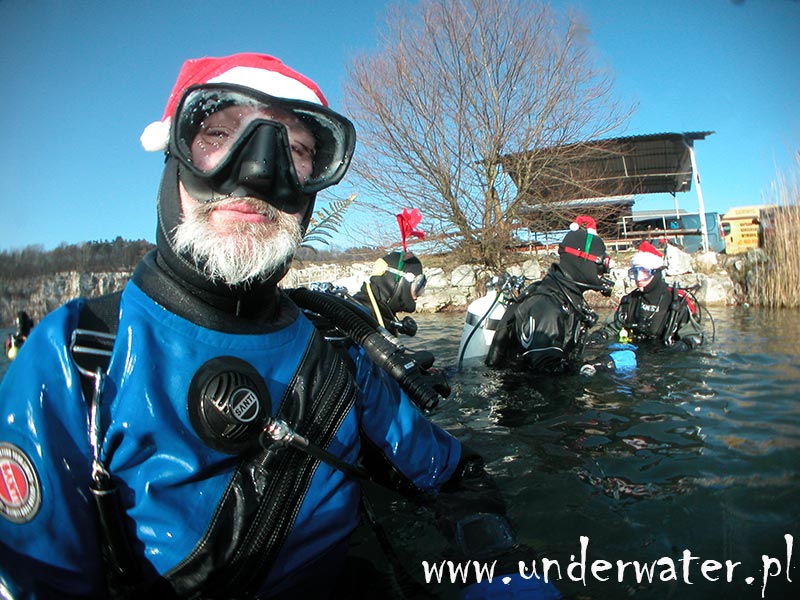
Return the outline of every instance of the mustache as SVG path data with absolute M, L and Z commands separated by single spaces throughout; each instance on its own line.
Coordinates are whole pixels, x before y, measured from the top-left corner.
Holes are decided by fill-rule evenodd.
M 203 217 L 208 217 L 215 209 L 235 205 L 245 205 L 253 210 L 253 211 L 274 221 L 279 220 L 280 212 L 277 208 L 261 200 L 248 197 L 242 197 L 226 196 L 218 200 L 216 199 L 210 202 L 202 203 L 198 203 L 192 207 L 192 211 L 198 216 Z
M 211 207 L 196 204 L 185 208 L 184 217 L 173 231 L 174 244 L 177 251 L 190 257 L 209 279 L 222 281 L 231 286 L 258 280 L 265 281 L 276 274 L 282 276 L 286 271 L 288 263 L 302 240 L 302 231 L 296 218 L 257 200 L 249 201 L 238 198 L 229 198 L 224 203 L 246 204 L 261 214 L 275 215 L 270 225 L 262 223 L 235 223 L 221 231 L 210 224 L 209 213 L 221 204 L 214 202 Z

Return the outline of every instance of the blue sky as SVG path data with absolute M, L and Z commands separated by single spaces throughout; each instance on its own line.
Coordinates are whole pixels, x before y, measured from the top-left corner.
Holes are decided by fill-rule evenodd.
M 0 250 L 39 245 L 49 249 L 63 243 L 122 238 L 154 240 L 156 194 L 163 163 L 160 156 L 142 151 L 138 138 L 144 126 L 159 118 L 180 66 L 186 58 L 249 51 L 273 54 L 319 83 L 334 109 L 340 106 L 344 67 L 355 52 L 370 51 L 387 2 L 377 0 L 205 1 L 110 1 L 0 0 L 0 20 L 4 25 L 0 45 L 0 75 L 4 99 L 0 120 L 3 142 L 0 152 Z M 626 134 L 712 130 L 717 133 L 695 144 L 706 210 L 724 212 L 728 207 L 761 203 L 779 171 L 788 172 L 800 144 L 800 0 L 560 0 L 550 2 L 558 11 L 571 7 L 585 15 L 599 62 L 615 71 L 619 98 L 639 103 Z M 671 195 L 640 196 L 635 210 L 673 207 Z M 695 189 L 678 197 L 682 208 L 697 209 Z

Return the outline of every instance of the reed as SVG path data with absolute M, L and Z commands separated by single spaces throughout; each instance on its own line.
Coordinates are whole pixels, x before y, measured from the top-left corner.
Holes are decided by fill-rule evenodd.
M 780 174 L 771 192 L 773 197 L 771 204 L 776 204 L 778 208 L 775 212 L 772 231 L 765 236 L 763 249 L 767 260 L 756 262 L 748 275 L 748 301 L 752 304 L 775 308 L 800 308 L 800 242 L 798 238 L 800 231 L 800 154 L 798 154 L 793 168 L 788 175 Z

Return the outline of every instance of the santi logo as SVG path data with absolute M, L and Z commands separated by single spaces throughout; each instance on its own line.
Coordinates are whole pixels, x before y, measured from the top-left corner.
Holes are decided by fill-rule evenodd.
M 38 511 L 41 504 L 41 489 L 38 477 L 31 461 L 17 446 L 6 443 L 0 443 L 0 515 L 13 523 L 25 523 L 31 521 Z

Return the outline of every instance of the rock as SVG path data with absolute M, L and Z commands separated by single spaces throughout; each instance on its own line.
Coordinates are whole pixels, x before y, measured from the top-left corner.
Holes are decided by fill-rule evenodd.
M 527 280 L 535 281 L 540 280 L 543 275 L 541 265 L 537 259 L 533 258 L 525 261 L 521 267 L 521 274 Z
M 696 294 L 697 299 L 704 304 L 709 305 L 728 305 L 735 304 L 734 283 L 728 278 L 699 274 L 698 277 L 701 278 L 701 288 Z
M 427 285 L 426 290 L 437 290 L 450 288 L 449 279 L 443 269 L 437 267 L 437 268 L 428 269 L 424 268 L 423 270 L 427 279 Z
M 79 297 L 93 297 L 117 291 L 123 288 L 131 276 L 132 272 L 114 272 L 92 273 L 63 272 L 49 275 L 14 279 L 9 281 L 0 281 L 0 315 L 4 326 L 12 327 L 17 310 L 25 310 L 37 323 L 44 316 L 72 299 Z
M 37 322 L 45 315 L 71 299 L 80 296 L 90 297 L 121 290 L 132 273 L 87 273 L 67 272 L 48 276 L 0 281 L 0 317 L 10 327 L 18 310 L 26 310 Z M 698 285 L 695 295 L 700 302 L 710 305 L 733 305 L 742 299 L 747 285 L 746 275 L 752 271 L 753 265 L 765 263 L 768 259 L 762 251 L 752 251 L 735 258 L 711 253 L 693 257 L 670 245 L 666 251 L 669 265 L 665 276 L 669 284 L 677 281 L 684 287 Z M 451 310 L 465 310 L 468 304 L 485 293 L 486 284 L 495 273 L 485 266 L 461 264 L 448 272 L 439 267 L 424 269 L 428 282 L 426 292 L 417 302 L 418 312 L 437 312 Z M 285 288 L 304 286 L 314 282 L 328 282 L 344 287 L 352 294 L 357 292 L 372 273 L 373 263 L 358 262 L 350 265 L 330 264 L 304 264 L 291 268 L 280 285 Z M 616 282 L 610 299 L 595 293 L 587 294 L 586 299 L 595 308 L 615 306 L 621 296 L 632 289 L 627 273 L 632 253 L 617 253 L 609 277 Z M 508 268 L 512 274 L 525 276 L 527 283 L 541 279 L 549 265 L 550 257 L 540 258 L 522 255 L 523 261 Z
M 463 309 L 469 302 L 470 298 L 463 292 L 459 293 L 457 288 L 452 288 L 452 290 L 434 290 L 426 293 L 417 300 L 417 312 L 441 312 L 455 308 L 459 308 Z
M 474 287 L 476 283 L 476 274 L 473 266 L 467 265 L 459 265 L 452 272 L 450 278 L 451 285 L 454 287 L 461 288 L 465 287 L 470 288 Z
M 675 276 L 693 272 L 692 265 L 691 256 L 673 245 L 668 244 L 665 252 L 666 274 L 670 276 Z
M 706 252 L 697 255 L 694 259 L 694 270 L 702 272 L 710 272 L 714 271 L 719 263 L 717 259 L 717 254 L 713 252 Z

